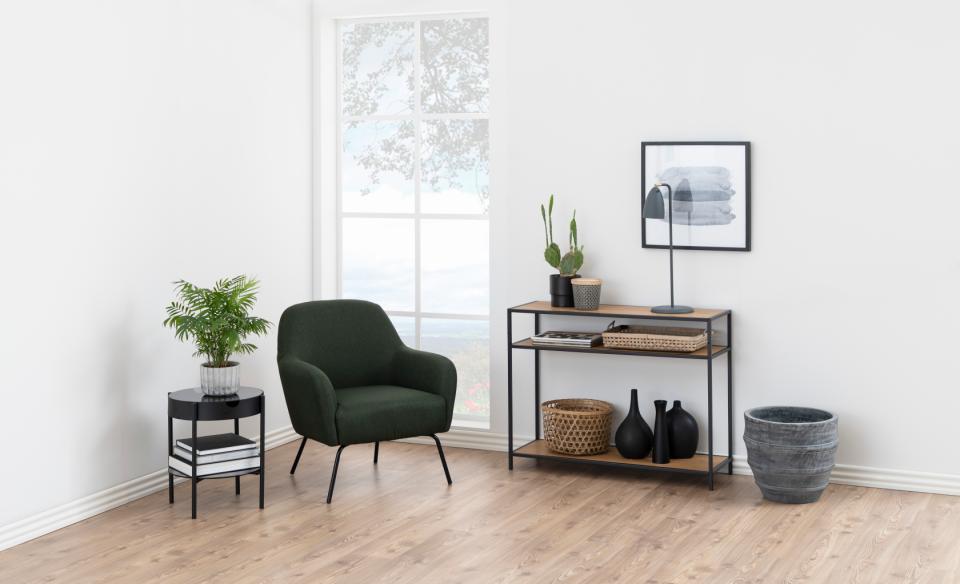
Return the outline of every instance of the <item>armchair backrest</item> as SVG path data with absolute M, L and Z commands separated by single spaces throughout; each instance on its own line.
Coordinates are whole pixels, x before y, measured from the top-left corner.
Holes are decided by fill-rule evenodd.
M 287 308 L 281 317 L 278 329 L 278 361 L 289 355 L 316 366 L 326 374 L 335 388 L 391 383 L 393 358 L 403 344 L 391 321 L 381 307 L 375 303 L 359 300 L 327 300 L 301 303 Z

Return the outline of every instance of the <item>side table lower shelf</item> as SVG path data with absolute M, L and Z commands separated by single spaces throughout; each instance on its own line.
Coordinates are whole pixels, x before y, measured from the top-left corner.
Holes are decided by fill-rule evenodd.
M 198 482 L 207 479 L 230 478 L 237 477 L 249 474 L 260 474 L 260 470 L 259 467 L 256 468 L 245 469 L 197 477 Z M 191 475 L 182 472 L 172 467 L 168 467 L 168 472 L 171 474 L 180 478 L 191 479 Z
M 656 471 L 705 475 L 709 472 L 709 457 L 705 454 L 696 454 L 692 459 L 674 459 L 666 464 L 654 464 L 649 457 L 642 459 L 628 459 L 621 456 L 613 447 L 605 453 L 594 455 L 569 455 L 557 453 L 549 449 L 544 440 L 539 439 L 530 442 L 523 446 L 513 451 L 513 456 L 538 459 L 557 460 L 564 462 L 581 463 L 605 465 Z M 714 455 L 714 473 L 729 464 L 730 460 L 727 456 Z

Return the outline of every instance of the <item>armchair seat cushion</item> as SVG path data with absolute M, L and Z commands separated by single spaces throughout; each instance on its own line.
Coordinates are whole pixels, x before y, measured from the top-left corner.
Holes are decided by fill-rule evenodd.
M 369 385 L 336 389 L 337 402 L 336 423 L 340 444 L 355 444 L 398 439 L 439 433 L 447 429 L 446 400 L 439 395 L 405 387 L 390 385 Z

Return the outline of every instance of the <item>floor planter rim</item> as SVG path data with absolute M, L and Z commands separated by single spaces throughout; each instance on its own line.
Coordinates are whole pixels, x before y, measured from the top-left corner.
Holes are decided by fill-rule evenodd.
M 808 427 L 818 425 L 824 425 L 837 422 L 838 418 L 837 414 L 823 409 L 810 407 L 788 406 L 761 406 L 744 410 L 744 417 L 753 422 L 781 426 L 799 426 Z M 771 420 L 755 416 L 753 412 L 760 410 L 773 409 L 775 408 L 804 410 L 821 412 L 829 416 L 829 419 L 807 422 L 788 422 Z

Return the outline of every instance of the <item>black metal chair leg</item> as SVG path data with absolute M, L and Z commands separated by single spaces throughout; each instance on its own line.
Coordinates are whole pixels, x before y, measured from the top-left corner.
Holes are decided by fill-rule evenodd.
M 347 445 L 341 445 L 338 449 L 336 454 L 333 468 L 329 485 L 327 498 L 325 503 L 329 504 L 331 503 L 339 464 L 342 451 L 346 448 Z
M 435 434 L 431 434 L 431 437 L 435 440 L 438 451 L 448 485 L 452 485 L 452 481 L 445 458 L 441 443 L 439 439 Z
M 374 456 L 373 463 L 376 464 L 378 463 L 379 443 L 379 441 L 376 441 L 375 444 Z
M 302 441 L 300 445 L 296 456 L 290 471 L 290 473 L 292 476 L 295 472 L 301 457 L 305 445 L 307 441 L 307 437 L 303 437 Z

